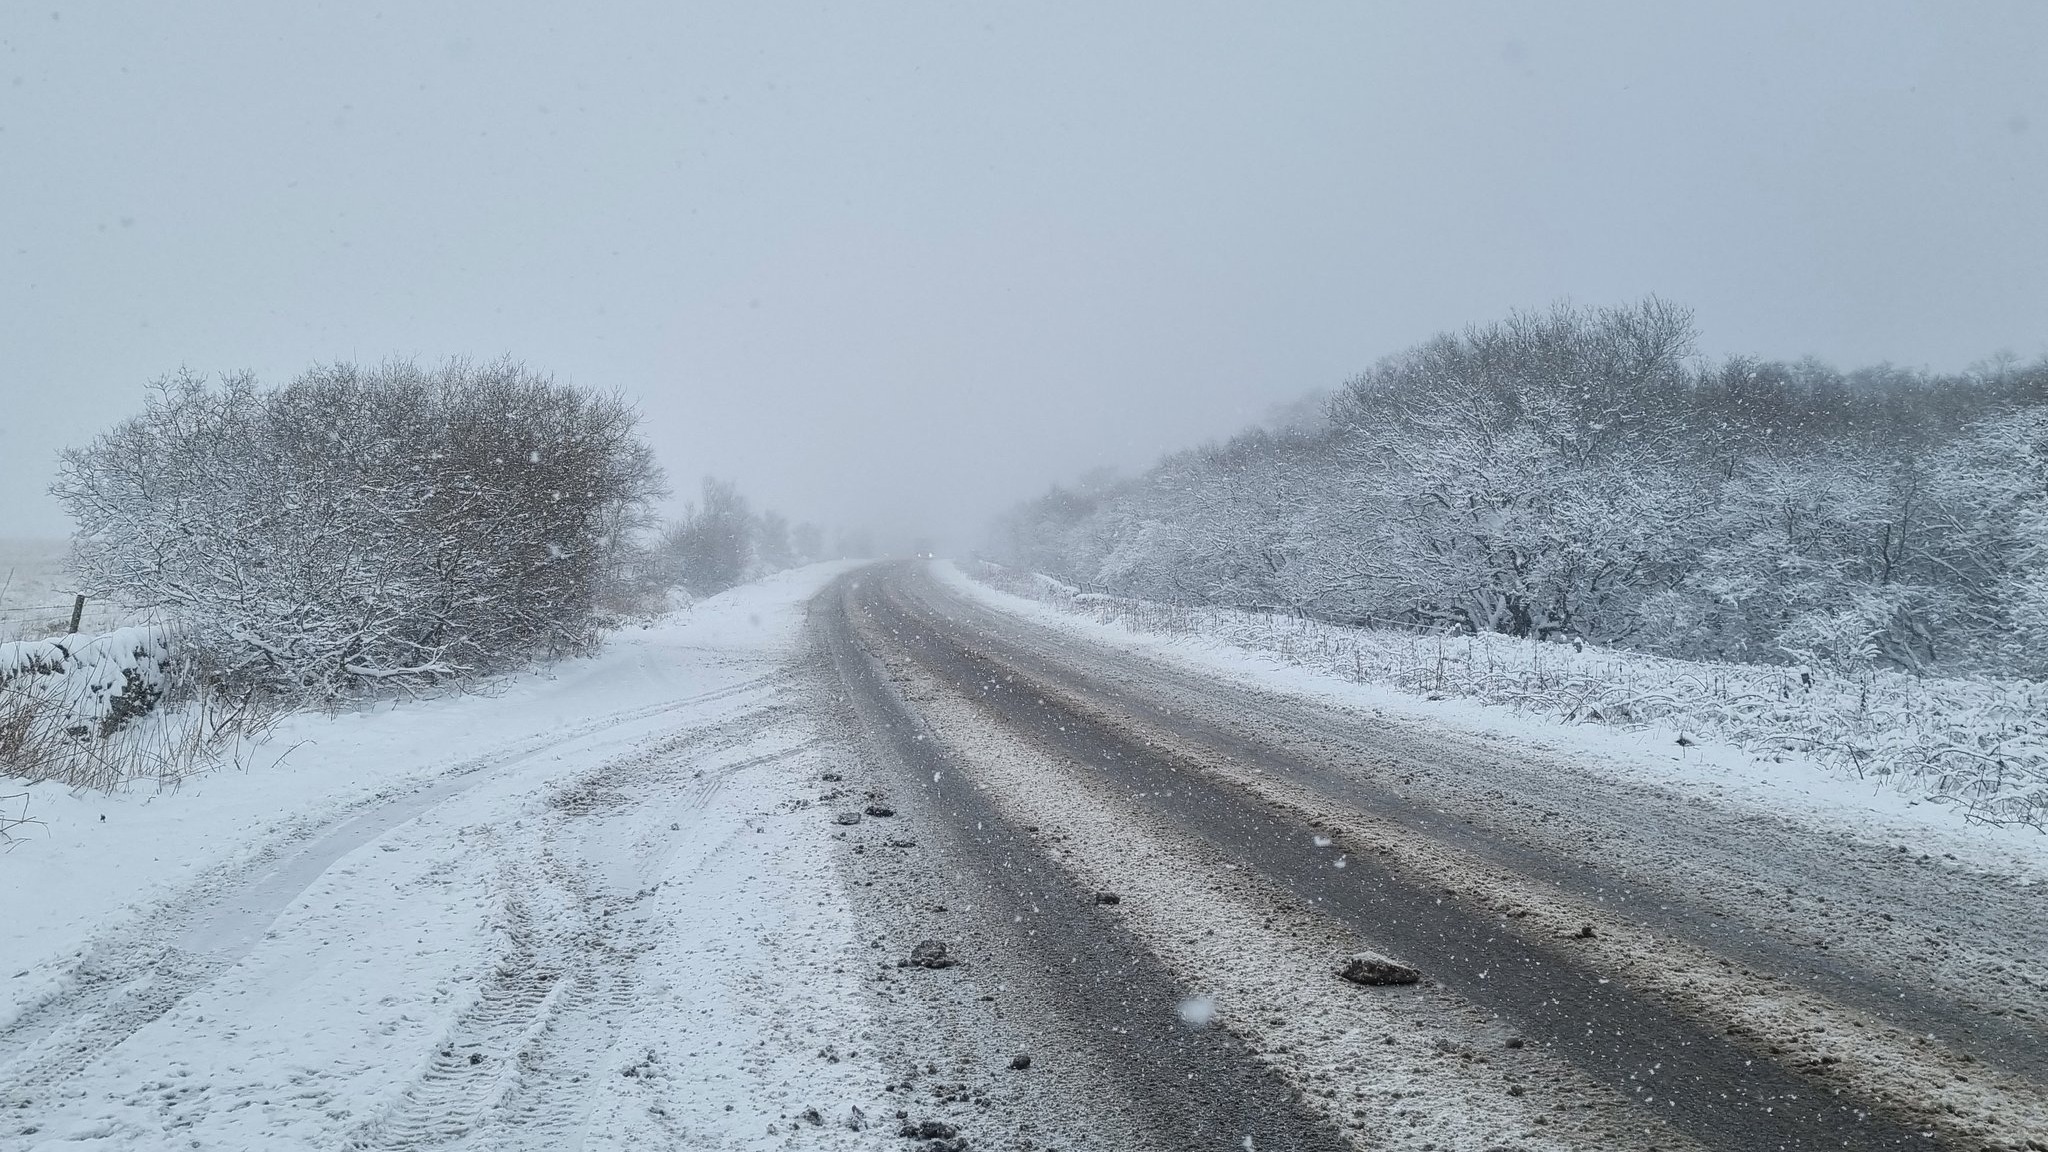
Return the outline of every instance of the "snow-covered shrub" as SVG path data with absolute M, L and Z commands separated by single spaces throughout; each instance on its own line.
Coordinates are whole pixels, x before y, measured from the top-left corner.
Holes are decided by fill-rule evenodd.
M 1382 361 L 1335 392 L 1321 422 L 1298 420 L 1174 455 L 1124 481 L 1091 476 L 1016 508 L 1001 521 L 992 553 L 1008 565 L 1147 600 L 1277 610 L 1337 623 L 1400 622 L 1458 631 L 1619 646 L 1693 660 L 1826 665 L 1848 673 L 1881 668 L 1926 675 L 2048 676 L 2048 362 L 1941 376 L 1881 366 L 1843 374 L 1816 362 L 1693 361 L 1690 317 L 1654 298 L 1626 308 L 1529 313 L 1439 337 Z
M 75 562 L 87 593 L 114 598 L 174 623 L 200 676 L 240 697 L 252 691 L 287 699 L 329 699 L 373 686 L 435 683 L 582 646 L 594 636 L 596 603 L 660 489 L 659 472 L 636 433 L 637 415 L 622 399 L 561 386 L 508 362 L 479 367 L 457 362 L 429 372 L 406 363 L 320 368 L 274 391 L 243 374 L 212 384 L 185 373 L 158 383 L 144 410 L 83 448 L 66 451 L 55 492 L 76 519 Z

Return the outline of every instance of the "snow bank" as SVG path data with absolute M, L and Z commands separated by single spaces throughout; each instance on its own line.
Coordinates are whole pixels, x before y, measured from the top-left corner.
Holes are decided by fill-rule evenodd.
M 981 581 L 1071 613 L 1142 632 L 1208 637 L 1354 682 L 1386 684 L 1434 699 L 1466 698 L 1560 721 L 1639 729 L 1655 726 L 1676 730 L 1682 742 L 1728 743 L 1762 759 L 1808 758 L 1840 775 L 1887 784 L 1957 806 L 1971 821 L 2048 825 L 2048 687 L 2037 681 L 1923 677 L 1881 671 L 1850 677 L 1821 669 L 1689 662 L 1606 648 L 1535 642 L 1497 635 L 1457 636 L 1384 628 L 1349 627 L 1241 610 L 1181 606 L 1083 591 L 1048 577 L 983 566 L 974 573 Z
M 156 625 L 121 627 L 102 634 L 0 643 L 0 699 L 56 710 L 56 721 L 68 730 L 86 729 L 103 738 L 151 710 L 166 690 L 172 663 L 169 631 Z

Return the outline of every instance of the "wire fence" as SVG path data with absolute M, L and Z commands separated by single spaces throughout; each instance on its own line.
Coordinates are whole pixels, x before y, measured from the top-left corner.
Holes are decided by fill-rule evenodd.
M 74 594 L 68 601 L 60 603 L 16 605 L 0 605 L 0 642 L 48 638 L 55 635 L 105 631 L 120 625 L 128 614 L 106 599 Z M 41 594 L 50 595 L 50 590 L 42 589 Z

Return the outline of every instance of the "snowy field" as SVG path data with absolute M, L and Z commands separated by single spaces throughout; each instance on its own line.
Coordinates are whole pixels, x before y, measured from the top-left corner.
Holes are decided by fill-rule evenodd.
M 70 544 L 61 538 L 0 538 L 0 637 L 0 642 L 22 639 L 40 639 L 64 633 L 69 624 L 75 585 L 65 563 Z M 109 630 L 127 622 L 124 613 L 114 604 L 88 600 L 80 631 L 96 632 Z
M 807 598 L 843 566 L 817 565 L 736 589 L 653 626 L 618 634 L 600 655 L 500 682 L 492 692 L 342 715 L 291 717 L 243 770 L 207 773 L 166 794 L 142 787 L 115 796 L 29 789 L 30 814 L 42 822 L 0 858 L 8 930 L 0 935 L 0 1149 L 378 1147 L 457 1142 L 493 1147 L 780 1147 L 804 1124 L 808 1148 L 880 1141 L 829 1121 L 850 1114 L 864 1047 L 848 910 L 820 841 L 828 818 L 801 798 L 831 752 L 805 719 L 789 664 Z M 815 1107 L 828 1124 L 812 1132 L 802 1113 Z
M 1264 688 L 1411 719 L 1492 741 L 1512 740 L 1616 775 L 1744 807 L 1770 818 L 1788 818 L 1882 842 L 1909 843 L 2002 873 L 2048 881 L 2048 835 L 2028 823 L 1992 825 L 1969 820 L 1971 806 L 1933 793 L 1928 778 L 1901 773 L 1860 775 L 1844 760 L 1778 746 L 1760 748 L 1715 732 L 1698 717 L 1611 715 L 1602 722 L 1585 714 L 1586 695 L 1606 675 L 1615 691 L 1648 684 L 1665 700 L 1683 695 L 1666 660 L 1605 651 L 1572 669 L 1569 648 L 1508 641 L 1439 674 L 1439 650 L 1463 646 L 1404 634 L 1343 628 L 1218 609 L 1193 610 L 1078 592 L 1041 576 L 1024 582 L 999 571 L 1000 588 L 944 563 L 937 572 L 949 585 L 1013 614 L 1115 646 Z M 2038 764 L 2048 753 L 2048 712 L 2016 699 L 2000 699 L 1994 720 L 1968 715 L 1940 716 L 1938 699 L 1919 710 L 1927 723 L 1978 724 L 1989 738 L 2008 740 Z M 2043 781 L 2026 780 L 2027 796 L 2040 797 Z M 1539 647 L 1545 664 L 1531 667 L 1529 649 Z M 2017 686 L 1987 690 L 2021 694 Z

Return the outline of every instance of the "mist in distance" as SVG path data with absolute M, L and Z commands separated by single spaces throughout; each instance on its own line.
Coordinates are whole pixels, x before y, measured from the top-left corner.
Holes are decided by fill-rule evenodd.
M 1138 468 L 1163 452 L 1233 431 L 1433 334 L 1565 298 L 1599 307 L 1657 294 L 1693 308 L 1703 352 L 1957 369 L 1998 352 L 2041 356 L 2048 305 L 2048 106 L 2033 57 L 2048 31 L 2041 5 L 1725 5 L 1683 14 L 1604 5 L 1221 8 L 1151 5 L 1023 11 L 908 5 L 880 8 L 477 5 L 374 12 L 217 4 L 172 9 L 17 9 L 0 20 L 0 535 L 61 535 L 68 524 L 47 496 L 57 452 L 140 407 L 145 383 L 182 367 L 283 383 L 316 363 L 511 355 L 568 383 L 627 392 L 679 494 L 713 472 L 794 519 L 871 529 L 891 548 L 925 537 L 964 548 L 996 511 L 1096 465 Z

